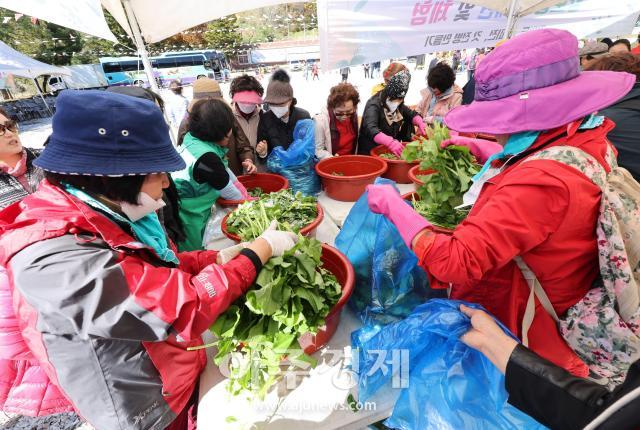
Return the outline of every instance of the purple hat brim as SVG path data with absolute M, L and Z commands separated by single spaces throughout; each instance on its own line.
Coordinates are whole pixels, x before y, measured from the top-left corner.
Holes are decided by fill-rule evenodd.
M 443 120 L 450 129 L 460 132 L 484 133 L 497 135 L 510 134 L 526 131 L 545 131 L 562 126 L 613 104 L 627 94 L 636 82 L 636 76 L 625 72 L 600 71 L 583 72 L 576 78 L 551 86 L 532 90 L 497 100 L 474 102 L 469 105 L 457 107 L 449 112 Z

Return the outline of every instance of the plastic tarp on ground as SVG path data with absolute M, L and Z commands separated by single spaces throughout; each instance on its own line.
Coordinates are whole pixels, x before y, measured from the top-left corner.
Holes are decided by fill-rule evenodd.
M 456 2 L 449 0 L 435 1 L 395 0 L 318 0 L 318 19 L 320 31 L 321 60 L 325 69 L 332 69 L 387 59 L 417 55 L 434 52 L 493 46 L 506 37 L 507 17 L 502 14 L 507 1 L 489 0 L 484 1 Z M 540 2 L 534 9 L 515 8 L 514 15 L 518 18 L 510 23 L 515 34 L 534 29 L 551 27 L 568 30 L 579 38 L 590 38 L 631 34 L 640 12 L 640 2 L 636 0 L 573 0 L 562 2 L 551 7 L 545 7 L 551 2 Z M 522 6 L 531 5 L 532 1 L 521 0 Z M 497 11 L 485 5 L 499 6 Z M 522 16 L 530 10 L 534 13 Z
M 0 42 L 0 75 L 7 76 L 8 74 L 34 79 L 39 76 L 47 74 L 70 75 L 70 72 L 60 67 L 50 65 L 36 60 L 11 48 L 3 42 Z

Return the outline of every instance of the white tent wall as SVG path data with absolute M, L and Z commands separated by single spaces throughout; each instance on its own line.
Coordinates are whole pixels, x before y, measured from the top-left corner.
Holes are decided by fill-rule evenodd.
M 496 7 L 497 1 L 423 2 L 417 3 L 413 0 L 364 0 L 356 2 L 349 0 L 318 0 L 318 20 L 320 32 L 321 61 L 325 70 L 383 60 L 435 52 L 494 46 L 498 42 L 507 37 L 507 18 L 502 15 L 505 7 L 497 7 L 500 11 L 482 5 L 490 3 Z M 579 38 L 590 38 L 630 34 L 640 13 L 640 0 L 574 0 L 561 2 L 549 8 L 550 2 L 538 2 L 537 6 L 528 3 L 528 9 L 535 12 L 521 17 L 517 14 L 522 1 L 507 0 L 500 3 L 508 9 L 512 7 L 515 18 L 509 25 L 515 34 L 537 28 L 558 28 L 568 30 Z
M 531 14 L 543 9 L 554 6 L 562 2 L 564 0 L 475 0 L 465 1 L 467 3 L 481 6 L 495 10 L 507 17 L 507 21 L 505 29 L 505 34 L 507 38 L 512 36 L 515 28 L 516 22 L 520 17 Z

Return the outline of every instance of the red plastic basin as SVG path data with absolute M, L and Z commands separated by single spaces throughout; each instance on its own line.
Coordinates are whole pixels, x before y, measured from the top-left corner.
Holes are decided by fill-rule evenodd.
M 324 216 L 324 212 L 321 206 L 318 203 L 317 206 L 318 216 L 309 224 L 300 230 L 300 234 L 304 236 L 313 236 L 317 228 L 322 221 Z M 221 225 L 221 229 L 223 233 L 230 239 L 237 242 L 242 241 L 238 235 L 231 233 L 227 230 L 227 219 L 235 210 L 228 213 L 222 220 Z
M 317 173 L 322 179 L 323 187 L 328 197 L 341 201 L 356 201 L 364 192 L 367 185 L 374 183 L 375 179 L 386 171 L 388 166 L 386 160 L 376 157 L 360 155 L 344 155 L 325 159 L 316 164 L 315 168 Z M 333 173 L 341 173 L 343 176 L 334 175 Z
M 261 188 L 266 193 L 277 192 L 289 188 L 289 181 L 284 177 L 276 174 L 268 173 L 257 173 L 250 175 L 243 175 L 238 177 L 239 182 L 248 190 L 251 190 L 257 188 Z M 237 206 L 246 200 L 229 200 L 220 198 L 216 201 L 220 206 L 225 207 Z
M 411 180 L 416 186 L 417 187 L 424 185 L 424 182 L 419 179 L 419 176 L 423 176 L 428 175 L 435 173 L 436 173 L 436 171 L 432 169 L 426 170 L 420 170 L 420 169 L 419 165 L 416 165 L 409 170 L 408 175 Z
M 419 161 L 412 162 L 410 163 L 404 160 L 398 159 L 384 159 L 387 163 L 388 167 L 387 171 L 381 176 L 392 180 L 399 184 L 409 184 L 413 182 L 409 176 L 409 172 L 411 168 L 419 163 Z M 384 146 L 381 145 L 374 148 L 370 152 L 372 156 L 380 158 L 380 155 L 386 153 L 391 154 L 390 150 Z
M 448 235 L 452 235 L 454 230 L 434 225 L 432 225 L 431 228 L 434 232 L 439 233 L 447 234 Z M 417 201 L 421 200 L 421 199 L 417 192 L 411 192 L 402 196 L 402 198 L 410 202 L 414 201 L 413 200 Z
M 325 319 L 325 325 L 319 329 L 316 334 L 306 333 L 299 337 L 298 342 L 306 354 L 312 354 L 325 345 L 332 337 L 336 332 L 340 319 L 341 311 L 349 299 L 353 291 L 355 279 L 354 269 L 349 260 L 338 250 L 330 246 L 323 244 L 321 258 L 323 267 L 335 275 L 342 288 L 342 295 L 338 302 L 330 311 L 328 315 Z

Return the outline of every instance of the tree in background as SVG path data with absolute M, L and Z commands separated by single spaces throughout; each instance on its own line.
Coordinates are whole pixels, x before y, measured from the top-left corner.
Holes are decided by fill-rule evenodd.
M 82 37 L 83 44 L 80 50 L 76 52 L 70 64 L 78 64 L 97 63 L 101 57 L 136 56 L 137 52 L 133 41 L 110 13 L 105 10 L 104 13 L 108 26 L 119 42 L 116 44 L 110 41 L 84 34 Z
M 215 20 L 211 22 L 207 25 L 207 29 L 204 35 L 204 39 L 211 48 L 223 51 L 228 57 L 234 56 L 241 48 L 243 44 L 242 36 L 239 31 L 238 20 L 235 14 L 227 17 Z

